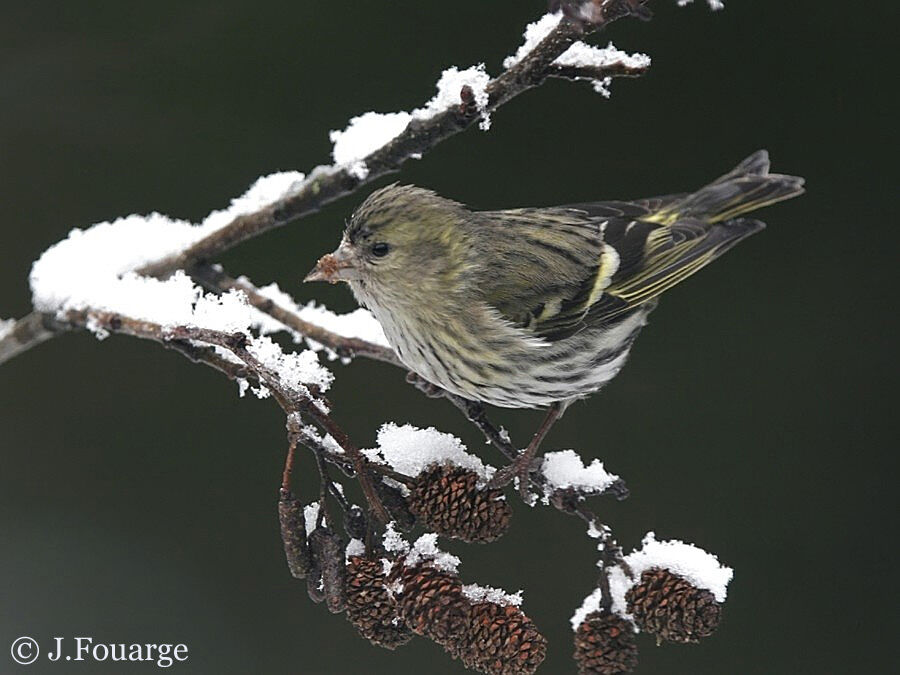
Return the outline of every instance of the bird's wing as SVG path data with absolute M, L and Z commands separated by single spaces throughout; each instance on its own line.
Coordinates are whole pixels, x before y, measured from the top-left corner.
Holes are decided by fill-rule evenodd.
M 697 271 L 742 240 L 765 227 L 762 222 L 750 219 L 739 219 L 713 224 L 694 218 L 684 218 L 667 225 L 646 221 L 609 221 L 605 231 L 606 241 L 619 253 L 619 266 L 603 293 L 587 308 L 583 317 L 583 325 L 602 325 L 614 322 L 631 310 L 655 298 Z
M 600 202 L 553 209 L 497 212 L 491 221 L 503 222 L 510 213 L 509 242 L 497 248 L 537 252 L 517 263 L 514 256 L 498 265 L 496 290 L 487 289 L 488 299 L 506 318 L 550 341 L 566 338 L 584 327 L 609 325 L 683 280 L 745 238 L 765 227 L 762 222 L 738 217 L 746 212 L 802 194 L 804 181 L 799 177 L 770 173 L 768 152 L 759 151 L 719 178 L 694 193 L 653 198 L 632 202 Z M 517 232 L 522 232 L 522 245 L 515 247 Z M 554 248 L 561 249 L 557 256 L 541 251 Z
M 680 195 L 629 202 L 603 202 L 551 209 L 492 212 L 490 220 L 505 231 L 503 237 L 492 236 L 490 271 L 479 280 L 484 300 L 514 324 L 550 342 L 566 338 L 586 327 L 615 323 L 628 312 L 652 299 L 693 273 L 746 236 L 763 228 L 757 221 L 740 220 L 714 225 L 699 219 L 687 218 L 667 223 L 654 222 L 654 216 L 684 197 Z

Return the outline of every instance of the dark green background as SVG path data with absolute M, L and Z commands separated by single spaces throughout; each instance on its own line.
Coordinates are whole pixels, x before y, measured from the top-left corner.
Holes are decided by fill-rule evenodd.
M 896 449 L 893 296 L 886 295 L 896 269 L 895 215 L 886 208 L 896 184 L 884 90 L 890 86 L 891 3 L 866 3 L 864 16 L 849 13 L 856 3 L 729 1 L 725 13 L 661 1 L 653 23 L 620 22 L 599 40 L 653 55 L 653 72 L 642 81 L 617 81 L 609 103 L 583 85 L 554 82 L 522 96 L 495 114 L 491 132 L 468 131 L 406 166 L 399 177 L 483 208 L 636 197 L 695 188 L 761 146 L 770 149 L 776 169 L 808 178 L 807 196 L 767 210 L 768 229 L 665 297 L 621 376 L 602 394 L 572 408 L 547 444 L 599 457 L 628 480 L 633 497 L 596 506 L 627 547 L 648 530 L 704 545 L 736 570 L 720 632 L 698 647 L 662 646 L 641 637 L 641 673 L 879 673 L 895 667 L 887 645 L 895 617 L 888 518 L 897 510 L 889 461 Z M 0 673 L 155 672 L 153 665 L 41 664 L 17 668 L 7 656 L 13 638 L 89 635 L 106 642 L 184 642 L 191 648 L 184 673 L 456 673 L 462 668 L 423 639 L 393 654 L 367 646 L 344 620 L 311 603 L 285 570 L 273 509 L 285 446 L 282 419 L 272 403 L 238 399 L 235 385 L 156 346 L 117 336 L 101 344 L 87 334 L 56 339 L 0 368 Z M 216 2 L 6 2 L 0 36 L 0 316 L 27 313 L 29 263 L 72 228 L 130 213 L 156 211 L 197 220 L 241 192 L 260 174 L 329 162 L 328 132 L 365 110 L 411 109 L 427 99 L 442 68 L 484 61 L 492 73 L 518 44 L 523 25 L 543 12 L 542 2 Z M 492 547 L 450 547 L 464 557 L 463 578 L 527 592 L 525 608 L 551 640 L 544 673 L 572 672 L 569 616 L 594 584 L 596 556 L 579 523 L 549 510 L 518 507 L 510 534 Z M 338 419 L 361 445 L 370 445 L 380 422 L 407 421 L 456 433 L 491 460 L 497 459 L 448 404 L 418 396 L 395 369 L 361 360 L 338 371 L 332 397 Z M 227 268 L 343 311 L 354 307 L 346 288 L 300 287 L 299 278 L 338 240 L 343 221 L 366 191 L 226 254 Z M 522 443 L 539 419 L 536 412 L 497 414 Z M 313 499 L 312 465 L 306 457 L 300 467 L 304 497 Z

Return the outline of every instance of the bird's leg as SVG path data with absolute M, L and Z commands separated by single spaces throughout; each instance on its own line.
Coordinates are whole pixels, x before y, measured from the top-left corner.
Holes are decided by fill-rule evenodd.
M 561 418 L 569 402 L 562 401 L 551 404 L 543 421 L 526 449 L 511 463 L 496 473 L 489 483 L 491 487 L 503 487 L 517 477 L 519 481 L 519 491 L 523 499 L 527 502 L 529 501 L 529 494 L 528 490 L 532 465 L 533 461 L 544 438 L 557 420 Z

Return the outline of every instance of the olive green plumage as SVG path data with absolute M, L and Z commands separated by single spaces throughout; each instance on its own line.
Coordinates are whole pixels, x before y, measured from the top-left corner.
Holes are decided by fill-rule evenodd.
M 769 173 L 768 153 L 760 151 L 720 178 L 696 192 L 632 201 L 610 201 L 546 208 L 476 211 L 415 186 L 390 185 L 370 195 L 352 216 L 339 249 L 322 259 L 308 278 L 348 282 L 356 298 L 376 315 L 402 361 L 423 378 L 458 395 L 506 407 L 541 407 L 591 394 L 617 374 L 657 297 L 765 225 L 740 215 L 802 193 L 802 178 Z

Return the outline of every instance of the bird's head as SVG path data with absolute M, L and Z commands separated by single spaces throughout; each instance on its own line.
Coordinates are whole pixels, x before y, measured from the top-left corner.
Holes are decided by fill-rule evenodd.
M 394 304 L 407 299 L 414 302 L 426 289 L 448 287 L 464 268 L 467 250 L 465 231 L 471 213 L 460 204 L 440 197 L 431 191 L 411 186 L 390 185 L 375 192 L 366 199 L 350 218 L 341 242 L 335 251 L 322 257 L 304 281 L 348 282 L 358 298 L 366 304 Z

